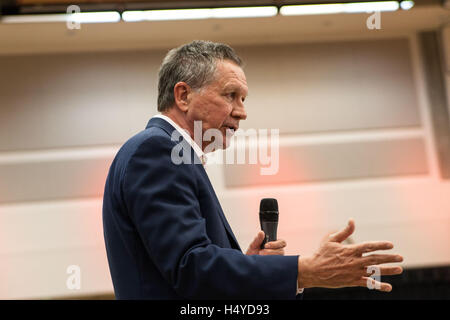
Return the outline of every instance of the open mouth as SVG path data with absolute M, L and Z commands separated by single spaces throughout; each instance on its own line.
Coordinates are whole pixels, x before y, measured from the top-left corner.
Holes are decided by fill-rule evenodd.
M 230 130 L 234 135 L 234 132 L 238 129 L 237 126 L 231 125 L 225 125 L 223 126 L 227 129 L 225 130 Z

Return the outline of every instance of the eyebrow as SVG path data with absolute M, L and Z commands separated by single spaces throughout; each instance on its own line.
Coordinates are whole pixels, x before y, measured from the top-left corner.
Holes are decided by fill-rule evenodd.
M 243 88 L 235 84 L 228 84 L 230 85 L 226 85 L 224 88 L 225 91 L 233 90 L 236 91 L 241 91 L 245 92 Z M 247 89 L 245 97 L 248 97 L 249 94 L 248 91 Z

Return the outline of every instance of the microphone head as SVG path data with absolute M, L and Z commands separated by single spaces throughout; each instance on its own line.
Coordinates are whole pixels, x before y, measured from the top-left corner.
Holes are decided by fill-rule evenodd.
M 265 198 L 261 200 L 260 205 L 260 221 L 272 221 L 277 222 L 279 213 L 278 210 L 278 204 L 276 199 L 272 198 Z
M 261 200 L 260 205 L 260 211 L 278 211 L 278 204 L 276 199 L 272 198 L 265 198 Z

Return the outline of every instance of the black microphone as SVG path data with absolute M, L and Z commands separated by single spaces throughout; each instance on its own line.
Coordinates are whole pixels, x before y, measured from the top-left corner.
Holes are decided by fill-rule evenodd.
M 270 241 L 274 241 L 277 240 L 277 230 L 279 213 L 278 210 L 278 204 L 276 199 L 270 198 L 263 198 L 260 203 L 260 210 L 259 214 L 261 229 L 265 234 L 265 238 L 261 245 L 261 249 L 263 249 L 265 244 Z

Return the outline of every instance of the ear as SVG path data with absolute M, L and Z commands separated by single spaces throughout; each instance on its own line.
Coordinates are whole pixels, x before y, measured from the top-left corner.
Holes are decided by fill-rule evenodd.
M 190 86 L 184 82 L 178 82 L 174 87 L 174 95 L 175 105 L 183 112 L 187 112 L 190 100 L 190 94 L 192 90 Z

